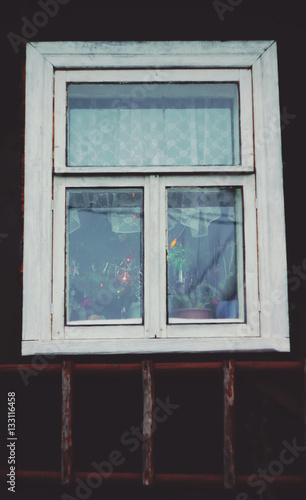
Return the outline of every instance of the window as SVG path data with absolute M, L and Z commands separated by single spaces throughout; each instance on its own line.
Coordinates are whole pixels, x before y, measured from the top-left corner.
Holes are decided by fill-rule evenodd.
M 276 43 L 269 41 L 254 42 L 123 42 L 119 43 L 43 42 L 27 44 L 26 105 L 23 354 L 55 352 L 64 353 L 194 352 L 240 350 L 289 350 L 284 217 L 277 76 Z

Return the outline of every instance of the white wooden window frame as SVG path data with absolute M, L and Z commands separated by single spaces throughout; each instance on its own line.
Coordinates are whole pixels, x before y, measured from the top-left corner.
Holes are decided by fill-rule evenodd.
M 251 71 L 246 69 L 242 70 L 231 70 L 171 69 L 150 70 L 145 68 L 141 70 L 134 69 L 116 70 L 101 70 L 59 71 L 55 72 L 55 117 L 56 121 L 54 151 L 54 170 L 55 174 L 76 173 L 88 173 L 88 166 L 80 167 L 66 166 L 66 116 L 63 112 L 67 105 L 67 84 L 72 83 L 105 83 L 110 82 L 114 83 L 127 82 L 143 86 L 145 91 L 150 95 L 150 83 L 162 83 L 198 82 L 213 83 L 224 82 L 237 84 L 239 89 L 240 110 L 241 150 L 241 162 L 235 165 L 208 165 L 191 167 L 187 165 L 178 167 L 170 166 L 131 167 L 127 166 L 108 167 L 90 167 L 91 173 L 108 173 L 112 172 L 120 174 L 125 173 L 158 172 L 163 173 L 176 171 L 181 173 L 194 171 L 198 173 L 217 172 L 253 172 L 254 166 L 252 107 L 252 90 Z
M 276 43 L 272 41 L 253 42 L 45 42 L 29 43 L 27 47 L 26 89 L 24 256 L 23 327 L 22 354 L 45 353 L 81 354 L 98 353 L 130 353 L 289 350 L 289 334 L 284 215 Z M 241 161 L 238 165 L 192 167 L 188 166 L 172 167 L 66 167 L 66 125 L 67 85 L 71 83 L 118 82 L 122 81 L 145 85 L 151 82 L 236 82 L 239 86 Z M 65 192 L 68 187 L 128 187 L 143 187 L 145 224 L 144 241 L 144 324 L 104 325 L 65 325 Z M 241 187 L 243 195 L 243 208 L 245 299 L 246 314 L 243 320 L 209 320 L 202 324 L 166 324 L 166 188 L 180 186 L 213 187 L 228 186 Z

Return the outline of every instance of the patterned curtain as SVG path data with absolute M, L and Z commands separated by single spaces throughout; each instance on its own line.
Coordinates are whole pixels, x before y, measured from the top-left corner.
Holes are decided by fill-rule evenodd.
M 172 166 L 221 165 L 232 165 L 235 161 L 234 142 L 237 138 L 234 128 L 234 113 L 238 114 L 231 98 L 185 97 L 179 98 L 166 96 L 135 101 L 131 99 L 118 99 L 74 98 L 70 99 L 69 122 L 68 166 L 152 166 L 165 165 Z

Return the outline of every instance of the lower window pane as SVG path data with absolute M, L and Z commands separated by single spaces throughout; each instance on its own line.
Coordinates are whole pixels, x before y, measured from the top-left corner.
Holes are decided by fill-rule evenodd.
M 67 190 L 67 261 L 66 284 L 66 323 L 83 322 L 96 323 L 141 323 L 143 318 L 143 189 L 91 189 L 83 190 L 71 188 Z
M 242 217 L 242 193 L 241 188 L 171 188 L 167 189 L 168 197 L 168 244 L 167 267 L 168 307 L 168 322 L 200 322 L 204 320 L 242 320 L 244 316 L 243 236 Z

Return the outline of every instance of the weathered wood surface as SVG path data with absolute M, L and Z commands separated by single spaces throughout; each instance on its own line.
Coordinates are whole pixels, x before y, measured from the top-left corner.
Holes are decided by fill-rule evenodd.
M 62 435 L 61 478 L 61 482 L 63 486 L 70 485 L 73 479 L 73 452 L 72 429 L 72 397 L 73 375 L 73 362 L 64 360 L 62 368 Z
M 51 314 L 52 248 L 52 212 L 51 208 L 52 190 L 52 133 L 53 111 L 53 67 L 42 55 L 29 44 L 27 48 L 26 93 L 25 142 L 25 170 L 24 193 L 24 249 L 23 272 L 23 340 L 36 340 L 51 339 Z
M 259 338 L 243 338 L 237 339 L 233 338 L 201 339 L 203 338 L 185 339 L 163 339 L 159 342 L 155 339 L 120 339 L 84 340 L 86 339 L 43 342 L 37 341 L 23 342 L 22 347 L 22 355 L 30 355 L 38 352 L 41 354 L 78 354 L 81 352 L 83 354 L 123 354 L 132 353 L 145 354 L 156 353 L 211 352 L 238 351 L 283 351 L 287 352 L 291 343 L 288 338 L 282 339 Z
M 155 42 L 83 42 L 31 42 L 32 46 L 47 58 L 50 63 L 56 68 L 94 68 L 101 67 L 108 68 L 133 66 L 138 67 L 144 66 L 149 67 L 193 67 L 197 68 L 206 67 L 250 67 L 274 41 L 250 41 L 246 42 L 236 41 L 193 41 L 189 42 L 179 41 Z
M 261 315 L 260 319 L 261 335 L 264 339 L 270 337 L 284 339 L 289 337 L 288 301 L 287 294 L 287 267 L 283 189 L 281 140 L 277 58 L 276 44 L 273 44 L 255 63 L 252 70 L 253 78 L 254 120 L 254 128 L 256 171 L 257 203 L 258 233 L 259 284 L 261 305 Z M 273 195 L 270 194 L 273 185 Z
M 143 485 L 148 486 L 152 485 L 154 480 L 153 448 L 153 419 L 154 397 L 154 386 L 153 363 L 152 361 L 144 361 L 142 364 L 143 397 L 143 432 L 142 455 L 142 477 Z
M 234 384 L 235 380 L 234 373 L 234 361 L 229 360 L 224 362 L 224 446 L 223 450 L 224 468 L 224 487 L 227 489 L 233 489 L 235 485 L 235 444 L 234 440 L 235 412 L 235 399 Z

